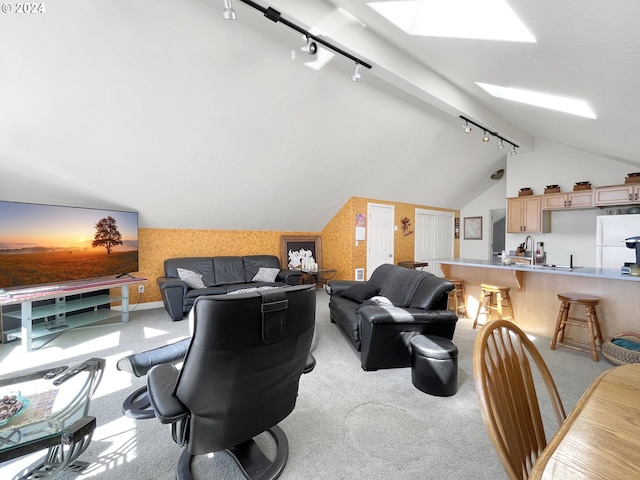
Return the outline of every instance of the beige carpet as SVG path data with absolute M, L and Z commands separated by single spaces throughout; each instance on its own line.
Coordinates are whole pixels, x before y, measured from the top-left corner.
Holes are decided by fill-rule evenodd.
M 410 368 L 364 372 L 354 351 L 329 319 L 326 293 L 318 291 L 316 370 L 302 377 L 296 410 L 281 424 L 289 439 L 290 455 L 282 480 L 321 479 L 505 479 L 501 465 L 490 443 L 479 411 L 472 378 L 471 353 L 476 333 L 467 318 L 459 321 L 454 340 L 459 349 L 459 391 L 455 396 L 443 398 L 424 394 L 411 385 Z M 16 345 L 0 345 L 0 376 L 49 365 L 72 364 L 93 356 L 107 358 L 106 374 L 92 402 L 91 413 L 99 420 L 92 444 L 80 459 L 92 463 L 82 474 L 63 473 L 61 480 L 94 478 L 105 479 L 167 480 L 175 478 L 175 469 L 181 450 L 171 440 L 169 427 L 154 420 L 133 420 L 121 415 L 122 400 L 134 389 L 144 384 L 144 379 L 138 379 L 115 369 L 116 361 L 127 354 L 174 342 L 188 335 L 187 322 L 171 322 L 163 309 L 133 311 L 127 324 L 120 323 L 65 332 L 36 351 L 24 355 Z M 569 411 L 593 379 L 610 365 L 604 360 L 594 364 L 588 355 L 566 350 L 549 351 L 547 339 L 535 339 L 557 382 L 565 407 Z M 198 478 L 214 478 L 213 469 L 219 470 L 219 478 L 238 479 L 243 478 L 228 456 L 219 454 L 212 458 L 199 457 L 193 466 Z M 10 479 L 17 465 L 0 467 L 0 479 Z

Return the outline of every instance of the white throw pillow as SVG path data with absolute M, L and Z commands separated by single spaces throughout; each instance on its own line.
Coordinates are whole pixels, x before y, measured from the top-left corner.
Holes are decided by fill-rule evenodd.
M 195 289 L 199 289 L 206 288 L 202 280 L 202 275 L 195 272 L 187 269 L 177 268 L 177 272 L 180 279 L 184 281 L 191 288 Z
M 261 267 L 251 281 L 256 282 L 265 282 L 269 283 L 274 282 L 277 276 L 281 269 L 275 268 L 269 268 Z

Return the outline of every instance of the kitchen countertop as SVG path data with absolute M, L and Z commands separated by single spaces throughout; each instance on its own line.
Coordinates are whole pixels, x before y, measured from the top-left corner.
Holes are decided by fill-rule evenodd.
M 546 267 L 537 265 L 532 268 L 529 264 L 524 263 L 507 265 L 502 264 L 501 259 L 486 260 L 476 259 L 454 258 L 446 259 L 430 259 L 427 261 L 444 265 L 477 267 L 507 270 L 513 271 L 518 276 L 527 273 L 537 273 L 589 277 L 601 279 L 607 279 L 640 282 L 640 276 L 635 276 L 621 273 L 620 269 L 586 267 L 562 268 Z

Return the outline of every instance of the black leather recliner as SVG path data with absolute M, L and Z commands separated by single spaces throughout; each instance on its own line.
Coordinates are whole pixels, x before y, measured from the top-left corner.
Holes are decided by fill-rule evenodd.
M 148 395 L 156 415 L 162 423 L 171 423 L 174 441 L 185 448 L 178 465 L 178 478 L 191 478 L 190 466 L 193 456 L 224 450 L 233 457 L 248 478 L 275 479 L 282 473 L 288 454 L 288 445 L 285 433 L 276 425 L 289 415 L 295 406 L 300 376 L 307 365 L 314 330 L 316 294 L 314 286 L 295 286 L 252 293 L 200 297 L 195 301 L 193 334 L 181 370 L 170 364 L 155 365 L 147 374 Z M 274 460 L 269 460 L 251 438 L 268 431 L 276 445 L 277 452 Z

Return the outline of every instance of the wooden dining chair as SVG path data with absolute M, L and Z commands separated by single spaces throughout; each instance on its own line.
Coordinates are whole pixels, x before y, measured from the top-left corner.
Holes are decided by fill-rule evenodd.
M 496 449 L 505 470 L 510 480 L 526 480 L 537 458 L 545 447 L 547 442 L 535 384 L 539 384 L 538 389 L 543 393 L 540 383 L 544 384 L 552 408 L 559 426 L 565 421 L 566 414 L 552 376 L 538 350 L 522 330 L 512 322 L 507 320 L 496 320 L 486 324 L 476 337 L 473 355 L 473 367 L 475 387 L 479 400 L 482 416 L 490 438 Z M 534 376 L 534 365 L 539 375 Z

